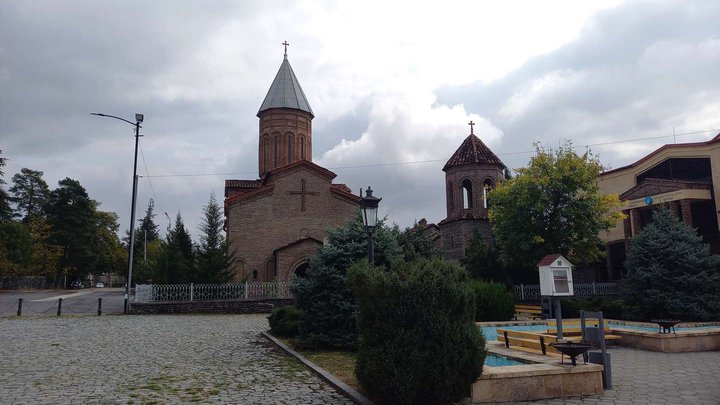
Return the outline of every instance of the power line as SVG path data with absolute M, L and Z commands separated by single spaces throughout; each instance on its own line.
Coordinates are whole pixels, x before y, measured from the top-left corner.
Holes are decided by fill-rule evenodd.
M 146 176 L 148 180 L 155 202 L 158 203 L 158 200 L 151 180 L 150 177 L 154 177 L 149 175 L 149 173 L 144 156 L 144 154 L 141 146 L 139 147 L 140 151 L 144 167 L 145 167 Z
M 672 137 L 689 135 L 720 131 L 720 129 L 708 129 L 667 135 L 641 138 L 628 139 L 617 141 L 613 141 L 591 144 L 573 146 L 574 149 L 583 148 L 589 148 L 597 146 L 604 146 L 632 142 L 662 139 Z M 381 167 L 418 164 L 444 162 L 448 159 L 446 157 L 442 159 L 435 159 L 415 161 L 393 162 L 358 165 L 330 167 L 327 169 L 334 170 Z M 236 172 L 212 173 L 176 174 L 146 176 L 149 178 L 194 177 L 213 176 L 227 176 L 253 174 L 257 172 L 254 171 L 250 172 Z M 497 156 L 507 156 L 536 153 L 536 150 L 521 151 L 498 153 Z

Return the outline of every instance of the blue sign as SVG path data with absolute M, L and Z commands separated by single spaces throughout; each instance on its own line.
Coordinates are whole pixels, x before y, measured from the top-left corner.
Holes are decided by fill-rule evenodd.
M 653 202 L 653 198 L 651 196 L 647 196 L 646 198 L 645 196 L 645 202 L 647 205 L 651 205 Z

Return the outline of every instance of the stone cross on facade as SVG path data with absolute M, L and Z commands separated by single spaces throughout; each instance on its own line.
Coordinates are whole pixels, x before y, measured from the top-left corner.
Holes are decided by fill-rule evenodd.
M 286 41 L 285 41 L 281 44 L 284 45 L 284 56 L 287 57 L 287 48 L 289 45 L 290 44 Z
M 471 120 L 468 124 L 471 128 L 471 135 L 475 134 L 474 133 L 474 126 L 476 124 L 472 121 Z
M 301 191 L 289 191 L 288 194 L 295 195 L 300 195 L 301 197 L 301 211 L 306 211 L 305 200 L 305 196 L 308 195 L 319 196 L 320 192 L 315 192 L 307 191 L 306 188 L 306 183 L 305 179 L 301 179 Z

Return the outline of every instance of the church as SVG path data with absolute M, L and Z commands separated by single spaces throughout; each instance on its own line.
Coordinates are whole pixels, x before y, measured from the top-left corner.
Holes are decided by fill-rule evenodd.
M 224 206 L 229 254 L 233 256 L 236 281 L 289 281 L 294 273 L 301 277 L 307 269 L 309 257 L 313 255 L 326 237 L 326 230 L 331 227 L 344 226 L 356 215 L 361 198 L 353 193 L 345 184 L 333 184 L 336 174 L 312 162 L 312 122 L 314 114 L 287 57 L 287 42 L 285 46 L 284 59 L 257 114 L 259 119 L 258 152 L 259 179 L 229 179 L 225 181 Z

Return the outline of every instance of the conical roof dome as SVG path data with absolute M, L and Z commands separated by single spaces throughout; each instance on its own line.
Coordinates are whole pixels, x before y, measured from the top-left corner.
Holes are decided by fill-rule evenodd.
M 494 164 L 505 168 L 505 166 L 499 158 L 475 135 L 471 133 L 463 142 L 447 162 L 443 168 L 443 171 L 456 166 L 475 164 Z
M 300 85 L 299 82 L 292 69 L 286 55 L 276 76 L 258 112 L 258 118 L 262 112 L 269 109 L 278 108 L 285 108 L 298 109 L 307 112 L 314 118 L 314 114 Z

